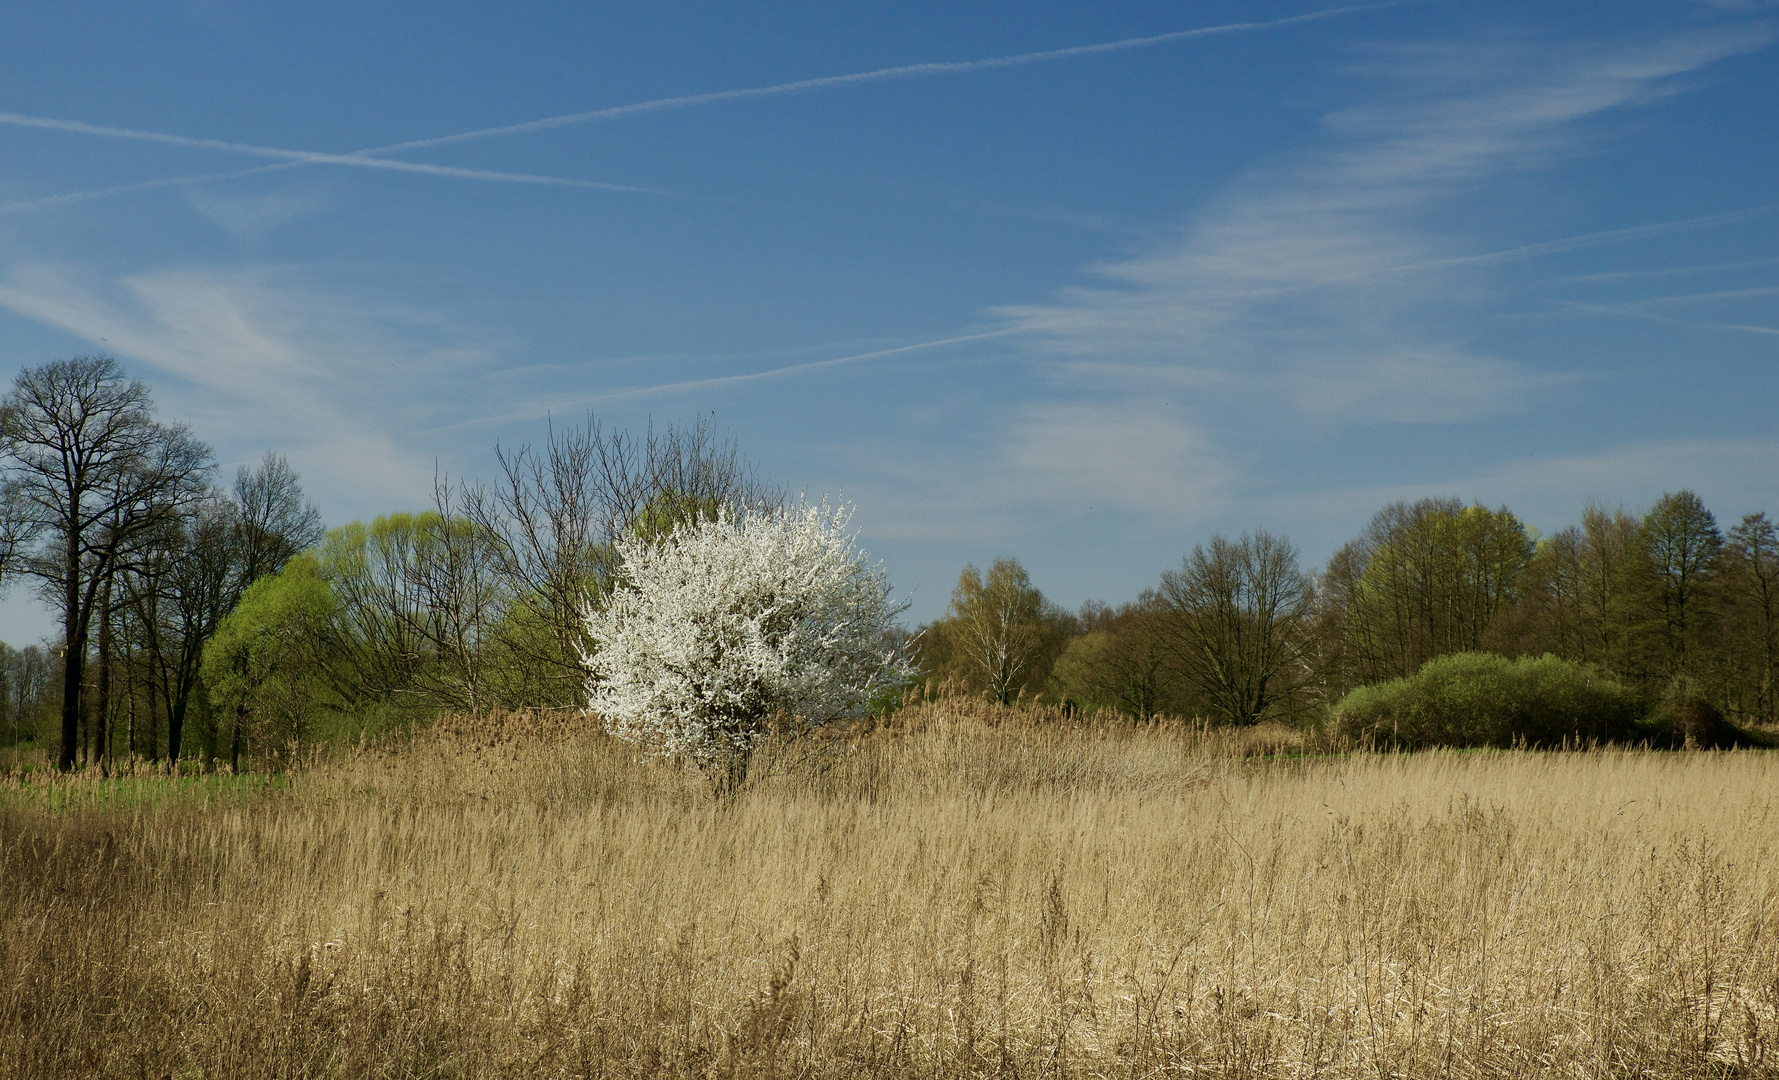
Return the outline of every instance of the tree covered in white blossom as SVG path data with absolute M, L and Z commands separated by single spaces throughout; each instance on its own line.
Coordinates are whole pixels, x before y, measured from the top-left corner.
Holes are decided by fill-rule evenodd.
M 696 763 L 721 788 L 743 780 L 753 748 L 775 722 L 805 734 L 831 722 L 863 717 L 875 699 L 906 685 L 912 672 L 904 652 L 891 643 L 892 622 L 906 605 L 891 603 L 889 582 L 847 531 L 851 509 L 824 504 L 735 514 L 727 510 L 680 524 L 665 536 L 640 533 L 619 540 L 620 582 L 602 605 L 585 613 L 589 704 L 614 735 Z

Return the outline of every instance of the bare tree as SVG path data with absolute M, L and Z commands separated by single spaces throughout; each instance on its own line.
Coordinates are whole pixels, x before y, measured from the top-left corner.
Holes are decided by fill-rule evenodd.
M 618 565 L 613 545 L 652 507 L 725 507 L 738 511 L 779 505 L 784 495 L 761 481 L 742 457 L 733 439 L 719 439 L 709 419 L 658 429 L 651 424 L 640 441 L 623 430 L 607 431 L 591 414 L 583 427 L 550 430 L 542 447 L 495 448 L 502 475 L 497 485 L 461 487 L 446 518 L 463 517 L 495 545 L 495 573 L 509 602 L 498 643 L 510 663 L 523 670 L 523 692 L 533 704 L 567 704 L 578 699 L 585 675 L 581 661 L 584 607 L 611 588 Z
M 1218 534 L 1207 549 L 1197 545 L 1178 570 L 1164 573 L 1158 597 L 1168 614 L 1166 634 L 1183 673 L 1201 688 L 1212 707 L 1227 723 L 1252 724 L 1267 716 L 1284 697 L 1288 677 L 1299 664 L 1310 612 L 1311 591 L 1308 580 L 1299 569 L 1296 551 L 1289 541 L 1261 530 L 1232 541 Z
M 265 575 L 278 572 L 295 554 L 320 542 L 325 531 L 319 510 L 306 499 L 298 475 L 283 456 L 267 451 L 256 468 L 239 467 L 233 488 L 234 514 L 232 545 L 238 552 L 235 579 L 230 588 L 231 608 L 252 582 Z
M 124 576 L 124 597 L 138 642 L 145 652 L 154 699 L 165 707 L 169 759 L 176 762 L 182 753 L 185 721 L 199 682 L 203 645 L 253 582 L 282 568 L 294 554 L 320 541 L 323 531 L 319 513 L 305 498 L 297 475 L 282 456 L 267 452 L 256 468 L 239 467 L 231 494 L 213 490 L 145 536 L 130 559 L 119 564 L 116 571 Z
M 203 495 L 210 451 L 182 425 L 164 425 L 154 420 L 148 387 L 126 377 L 114 358 L 85 355 L 21 371 L 0 409 L 0 452 L 9 461 L 20 498 L 18 534 L 42 541 L 20 568 L 43 582 L 46 593 L 61 607 L 65 650 L 60 767 L 66 771 L 74 766 L 83 702 L 86 652 L 93 614 L 120 556 L 163 521 Z

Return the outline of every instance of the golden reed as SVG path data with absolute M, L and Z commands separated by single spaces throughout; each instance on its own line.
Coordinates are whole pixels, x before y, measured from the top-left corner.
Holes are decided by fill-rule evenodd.
M 922 705 L 813 754 L 792 746 L 762 753 L 748 789 L 717 800 L 695 775 L 646 759 L 571 716 L 454 717 L 413 740 L 318 760 L 280 784 L 10 780 L 0 792 L 0 1077 L 1063 1077 L 1779 1076 L 1779 758 L 1768 752 L 1676 753 L 1617 751 L 1288 756 L 1311 746 L 1286 729 L 1227 733 L 1171 723 L 1144 727 L 955 701 Z

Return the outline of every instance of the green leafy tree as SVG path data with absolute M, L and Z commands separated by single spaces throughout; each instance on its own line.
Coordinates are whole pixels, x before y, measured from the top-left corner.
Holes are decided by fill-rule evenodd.
M 952 594 L 947 616 L 923 628 L 919 639 L 921 668 L 941 680 L 985 694 L 1006 705 L 1023 694 L 1036 696 L 1044 687 L 1054 663 L 1075 629 L 1072 616 L 1045 599 L 1015 558 L 996 559 L 985 576 L 975 565 L 966 565 Z
M 1379 512 L 1361 536 L 1338 551 L 1324 576 L 1323 628 L 1329 639 L 1323 659 L 1339 672 L 1332 681 L 1349 685 L 1409 675 L 1431 658 L 1456 652 L 1511 648 L 1504 632 L 1518 603 L 1524 572 L 1533 554 L 1534 542 L 1519 519 L 1505 508 L 1493 511 L 1481 506 L 1465 506 L 1455 499 L 1428 499 L 1413 503 L 1396 503 Z
M 203 649 L 202 671 L 213 702 L 233 717 L 229 753 L 231 766 L 239 769 L 242 753 L 254 744 L 272 758 L 303 743 L 317 711 L 337 699 L 327 670 L 338 643 L 338 606 L 315 558 L 306 554 L 294 557 L 279 573 L 261 578 L 248 588 L 240 603 L 222 621 Z
M 498 701 L 490 668 L 497 656 L 494 640 L 513 607 L 498 569 L 501 557 L 497 538 L 472 518 L 430 513 L 384 515 L 367 524 L 354 522 L 329 532 L 318 550 L 318 566 L 338 601 L 342 639 L 359 692 L 366 701 L 404 708 L 480 708 Z
M 1779 529 L 1763 512 L 1745 516 L 1730 531 L 1721 554 L 1720 598 L 1724 609 L 1723 661 L 1729 672 L 1729 705 L 1742 720 L 1769 725 L 1779 721 L 1779 611 Z
M 1539 542 L 1527 568 L 1521 595 L 1524 615 L 1516 629 L 1517 640 L 1503 642 L 1509 651 L 1527 655 L 1552 654 L 1572 662 L 1583 663 L 1622 673 L 1628 671 L 1629 628 L 1632 618 L 1626 571 L 1640 522 L 1620 509 L 1609 511 L 1591 502 L 1584 508 L 1580 524 L 1566 528 Z
M 1112 709 L 1138 720 L 1149 720 L 1163 713 L 1177 711 L 1184 702 L 1184 687 L 1171 660 L 1163 626 L 1165 615 L 1154 591 L 1146 591 L 1137 602 L 1114 609 L 1090 603 L 1077 616 L 1085 632 L 1070 639 L 1053 666 L 1046 695 L 1078 707 Z

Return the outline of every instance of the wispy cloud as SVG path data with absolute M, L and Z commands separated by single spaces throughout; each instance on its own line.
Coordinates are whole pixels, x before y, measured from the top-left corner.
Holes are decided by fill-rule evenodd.
M 290 167 L 286 165 L 271 165 L 231 171 L 185 175 L 75 192 L 69 192 L 0 204 L 0 215 L 16 214 L 154 190 L 178 187 L 188 187 L 200 183 L 241 178 Z
M 1551 301 L 1555 306 L 1577 312 L 1642 320 L 1703 329 L 1728 331 L 1769 336 L 1779 335 L 1779 328 L 1755 324 L 1732 323 L 1680 318 L 1647 310 L 1633 303 L 1619 304 L 1604 304 L 1565 300 Z
M 1464 239 L 1422 225 L 1429 210 L 1480 181 L 1562 158 L 1584 135 L 1576 125 L 1609 110 L 1646 100 L 1675 77 L 1771 42 L 1771 27 L 1742 25 L 1593 53 L 1552 53 L 1529 75 L 1524 61 L 1497 66 L 1489 55 L 1437 67 L 1468 73 L 1433 101 L 1347 110 L 1328 118 L 1328 144 L 1318 152 L 1253 172 L 1145 254 L 1090 268 L 1101 283 L 1064 290 L 1053 302 L 1002 309 L 1011 325 L 1029 329 L 1055 358 L 1059 375 L 1103 379 L 1106 360 L 1121 364 L 1120 386 L 1137 395 L 1177 380 L 1179 368 L 1198 370 L 1205 386 L 1221 379 L 1247 396 L 1292 402 L 1299 412 L 1335 420 L 1449 422 L 1513 407 L 1550 381 L 1518 360 L 1484 351 L 1473 343 L 1476 313 L 1492 292 L 1484 270 L 1495 263 L 1745 219 L 1775 207 L 1590 234 L 1481 254 L 1463 252 Z
M 190 421 L 228 458 L 250 459 L 269 446 L 290 455 L 333 519 L 412 505 L 430 490 L 434 448 L 416 449 L 406 439 L 413 429 L 436 422 L 438 410 L 456 407 L 422 391 L 429 386 L 460 385 L 464 373 L 489 367 L 499 345 L 426 312 L 367 299 L 367 290 L 350 294 L 310 287 L 295 275 L 273 268 L 227 271 L 199 268 L 167 269 L 104 282 L 59 266 L 16 266 L 0 284 L 0 307 L 62 331 L 98 350 L 147 368 L 168 413 Z
M 967 450 L 954 444 L 928 445 L 904 436 L 894 448 L 837 446 L 836 453 L 848 457 L 862 505 L 869 505 L 872 535 L 906 541 L 959 541 L 999 547 L 1070 522 L 1097 522 L 1122 530 L 1182 530 L 1211 519 L 1229 504 L 1237 472 L 1208 434 L 1183 419 L 1179 410 L 1160 403 L 1051 402 L 1013 403 L 981 423 L 980 442 Z
M 1269 496 L 1252 501 L 1246 509 L 1264 520 L 1287 522 L 1306 531 L 1325 531 L 1330 526 L 1356 530 L 1361 521 L 1354 517 L 1395 501 L 1451 496 L 1488 505 L 1509 505 L 1531 524 L 1548 533 L 1576 521 L 1586 502 L 1629 500 L 1628 509 L 1637 513 L 1664 492 L 1692 488 L 1722 513 L 1735 515 L 1770 508 L 1771 478 L 1779 468 L 1779 439 L 1693 439 L 1628 443 L 1586 452 L 1527 458 L 1427 482 L 1376 485 Z
M 324 210 L 335 201 L 334 193 L 309 186 L 287 187 L 261 192 L 220 191 L 197 188 L 187 189 L 187 199 L 194 209 L 239 239 L 257 240 L 288 223 Z

